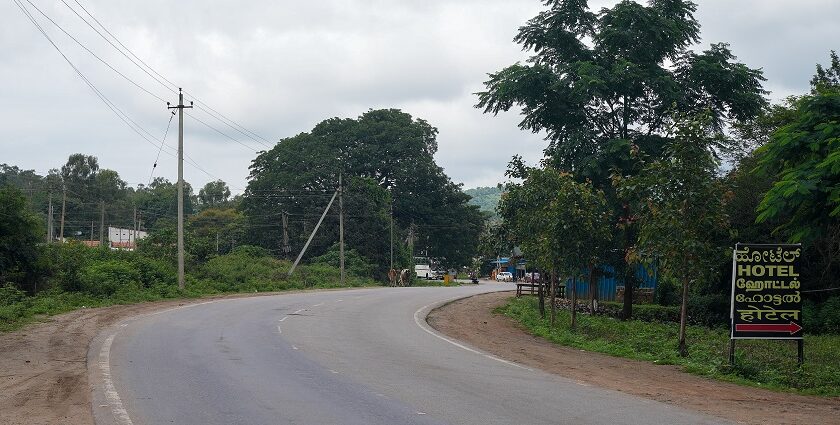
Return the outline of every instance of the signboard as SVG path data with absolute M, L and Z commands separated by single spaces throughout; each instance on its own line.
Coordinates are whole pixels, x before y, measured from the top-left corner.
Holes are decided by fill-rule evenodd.
M 733 275 L 731 309 L 731 339 L 802 339 L 801 283 L 799 279 L 801 244 L 742 244 L 738 243 L 733 253 Z

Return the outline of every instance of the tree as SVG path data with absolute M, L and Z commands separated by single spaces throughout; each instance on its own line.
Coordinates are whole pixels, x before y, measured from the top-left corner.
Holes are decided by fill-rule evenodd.
M 142 218 L 146 228 L 153 228 L 159 218 L 168 218 L 174 220 L 177 216 L 177 185 L 162 177 L 156 177 L 149 186 L 139 187 L 135 194 L 135 203 L 142 213 Z M 193 204 L 194 198 L 192 188 L 190 184 L 185 181 L 184 188 L 184 211 L 185 215 L 191 215 L 193 212 Z
M 708 148 L 713 141 L 706 131 L 708 124 L 704 119 L 688 119 L 677 123 L 674 139 L 666 146 L 666 157 L 647 161 L 638 175 L 627 178 L 614 175 L 614 182 L 623 198 L 634 200 L 635 218 L 638 223 L 638 244 L 631 249 L 630 256 L 649 264 L 656 262 L 662 273 L 682 283 L 682 295 L 679 338 L 679 353 L 684 356 L 688 354 L 686 341 L 687 303 L 689 289 L 695 282 L 709 279 L 715 273 L 718 260 L 725 255 L 725 251 L 714 244 L 713 234 L 728 227 L 722 186 L 716 177 L 718 163 Z
M 688 49 L 700 39 L 700 26 L 693 16 L 696 4 L 681 0 L 654 0 L 643 6 L 631 1 L 624 1 L 596 13 L 590 12 L 586 0 L 546 0 L 547 9 L 523 25 L 513 40 L 534 53 L 526 64 L 517 63 L 490 75 L 485 83 L 486 91 L 480 92 L 477 106 L 494 115 L 518 105 L 524 117 L 520 124 L 522 130 L 546 131 L 548 143 L 544 153 L 552 167 L 572 172 L 578 181 L 591 180 L 595 187 L 603 190 L 611 206 L 614 223 L 632 223 L 622 228 L 629 236 L 616 235 L 613 239 L 625 259 L 633 240 L 632 211 L 616 199 L 609 178 L 613 172 L 628 176 L 637 172 L 634 152 L 640 152 L 652 158 L 661 158 L 670 139 L 669 131 L 675 114 L 691 115 L 708 110 L 708 129 L 721 135 L 732 123 L 748 120 L 760 113 L 766 102 L 761 86 L 762 72 L 737 62 L 726 43 L 714 44 L 700 53 Z M 633 290 L 625 290 L 625 318 L 629 317 Z M 629 275 L 631 268 L 626 264 L 621 267 Z
M 228 202 L 231 192 L 229 188 L 225 182 L 221 180 L 217 180 L 206 183 L 199 191 L 198 196 L 199 204 L 202 208 L 217 207 Z
M 819 64 L 811 83 L 811 94 L 789 98 L 786 103 L 777 109 L 775 124 L 766 143 L 756 151 L 757 164 L 755 175 L 770 175 L 773 179 L 773 185 L 764 192 L 758 208 L 757 225 L 772 225 L 775 236 L 785 238 L 792 242 L 802 242 L 807 254 L 802 256 L 807 265 L 802 281 L 819 288 L 833 286 L 840 255 L 840 152 L 836 142 L 840 129 L 840 60 L 833 50 L 830 64 L 826 69 Z
M 555 300 L 558 276 L 578 276 L 584 268 L 590 270 L 590 279 L 594 274 L 595 267 L 604 256 L 610 243 L 609 213 L 603 192 L 592 188 L 590 184 L 576 182 L 572 175 L 552 168 L 529 168 L 522 184 L 509 184 L 500 204 L 501 215 L 514 232 L 524 254 L 539 268 L 551 271 L 551 323 L 554 324 L 556 313 Z M 576 326 L 576 292 L 573 287 L 572 323 L 571 328 Z
M 331 118 L 318 124 L 309 132 L 284 139 L 273 148 L 259 155 L 252 163 L 249 183 L 242 202 L 242 207 L 253 229 L 249 236 L 252 243 L 265 247 L 278 247 L 282 240 L 282 226 L 278 226 L 284 212 L 290 215 L 288 230 L 294 252 L 300 249 L 338 185 L 339 175 L 352 184 L 354 178 L 368 179 L 390 195 L 398 234 L 404 235 L 409 228 L 415 229 L 417 250 L 425 250 L 448 266 L 468 264 L 474 254 L 483 219 L 477 207 L 468 205 L 469 198 L 444 173 L 435 163 L 433 155 L 437 149 L 436 130 L 425 121 L 395 109 L 370 110 L 356 119 Z M 330 214 L 309 249 L 312 257 L 322 254 L 334 243 L 336 233 L 325 229 L 337 229 L 337 215 Z M 381 205 L 381 193 L 369 186 L 359 196 L 381 209 L 363 213 L 376 217 L 390 212 L 390 205 Z M 354 226 L 363 226 L 363 217 L 349 217 L 348 236 Z M 384 232 L 370 235 L 387 240 L 389 236 L 387 228 Z M 354 246 L 362 255 L 370 255 L 363 246 Z M 349 209 L 353 203 L 353 192 L 345 200 Z
M 27 289 L 32 293 L 37 292 L 37 270 L 39 254 L 38 243 L 42 241 L 40 221 L 29 211 L 26 199 L 20 191 L 10 186 L 2 186 L 0 190 L 0 287 L 10 284 L 16 285 L 20 290 Z

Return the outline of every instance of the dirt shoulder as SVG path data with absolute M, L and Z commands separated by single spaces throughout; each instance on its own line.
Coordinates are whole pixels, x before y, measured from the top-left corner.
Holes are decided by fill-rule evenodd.
M 479 295 L 459 300 L 432 311 L 428 317 L 428 323 L 442 333 L 502 358 L 572 379 L 582 384 L 601 387 L 671 404 L 742 423 L 769 424 L 837 424 L 840 419 L 840 398 L 824 398 L 781 393 L 718 381 L 682 372 L 678 366 L 660 365 L 605 355 L 557 345 L 532 335 L 510 318 L 491 312 L 495 308 L 501 306 L 513 295 L 509 291 Z

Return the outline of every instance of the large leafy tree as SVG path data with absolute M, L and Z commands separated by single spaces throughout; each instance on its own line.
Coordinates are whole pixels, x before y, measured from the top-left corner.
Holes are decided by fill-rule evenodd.
M 231 195 L 230 189 L 224 181 L 220 180 L 217 180 L 206 183 L 199 191 L 198 196 L 199 205 L 203 208 L 208 208 L 219 207 L 228 202 Z
M 472 257 L 483 220 L 478 208 L 467 204 L 469 198 L 443 172 L 435 163 L 433 156 L 437 149 L 436 129 L 423 120 L 398 110 L 370 110 L 356 119 L 331 118 L 320 123 L 310 132 L 284 139 L 272 149 L 259 155 L 252 163 L 249 184 L 242 203 L 242 208 L 252 226 L 250 237 L 254 243 L 270 248 L 279 248 L 282 241 L 281 217 L 284 213 L 289 214 L 288 229 L 293 251 L 300 249 L 338 185 L 339 174 L 348 182 L 362 177 L 391 195 L 398 240 L 404 240 L 410 229 L 416 243 L 416 251 L 426 251 L 450 265 L 467 264 Z M 381 203 L 381 193 L 363 185 L 354 186 L 359 190 L 354 192 L 352 184 L 346 198 L 347 208 L 353 208 L 354 201 L 372 205 L 372 209 L 354 216 L 348 214 L 347 236 L 351 238 L 356 229 L 366 226 L 365 220 L 373 218 L 378 222 L 383 213 L 389 214 L 391 206 Z M 324 230 L 313 240 L 310 256 L 318 256 L 335 243 L 335 233 Z M 328 217 L 324 229 L 337 229 L 337 207 Z M 371 235 L 388 241 L 390 230 L 385 226 Z M 365 254 L 364 246 L 353 246 L 361 253 Z
M 586 0 L 545 0 L 547 9 L 522 26 L 514 40 L 533 53 L 526 64 L 517 63 L 490 75 L 479 97 L 478 107 L 495 114 L 518 105 L 522 110 L 521 129 L 535 132 L 546 131 L 548 144 L 545 150 L 547 161 L 555 167 L 572 172 L 579 181 L 591 180 L 596 187 L 603 189 L 612 206 L 614 220 L 627 223 L 632 214 L 612 193 L 609 177 L 613 172 L 630 175 L 636 172 L 633 154 L 640 152 L 653 157 L 664 156 L 674 115 L 709 112 L 708 130 L 721 134 L 733 123 L 750 119 L 759 113 L 766 104 L 762 73 L 737 61 L 726 43 L 714 44 L 700 53 L 688 49 L 700 39 L 700 25 L 693 16 L 697 5 L 685 0 L 651 0 L 646 6 L 626 0 L 597 12 L 590 11 Z M 629 235 L 615 235 L 627 254 L 635 231 L 632 225 L 620 227 Z M 625 301 L 625 317 L 629 316 L 632 291 L 627 290 Z M 625 275 L 632 274 L 630 267 L 624 267 Z
M 682 283 L 682 296 L 679 338 L 679 350 L 682 355 L 687 355 L 686 333 L 687 311 L 687 301 L 690 287 L 697 282 L 711 280 L 717 269 L 718 261 L 726 255 L 715 242 L 714 235 L 729 226 L 725 212 L 723 187 L 716 175 L 718 163 L 707 147 L 714 141 L 706 132 L 706 123 L 703 118 L 682 120 L 677 124 L 675 136 L 666 147 L 666 155 L 662 158 L 641 158 L 644 164 L 641 173 L 630 178 L 614 177 L 614 183 L 618 188 L 621 197 L 634 203 L 635 218 L 638 222 L 638 244 L 631 248 L 630 257 L 648 264 L 658 263 L 663 273 Z

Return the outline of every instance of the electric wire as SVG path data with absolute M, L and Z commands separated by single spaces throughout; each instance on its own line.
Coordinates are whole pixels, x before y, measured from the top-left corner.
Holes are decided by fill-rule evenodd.
M 139 57 L 123 43 L 94 16 L 77 0 L 73 0 L 94 22 L 118 44 L 123 48 L 121 49 L 115 45 L 72 7 L 65 0 L 61 0 L 65 5 L 98 34 L 128 59 L 156 81 L 168 89 L 173 90 L 180 87 L 158 72 Z M 270 141 L 222 114 L 184 89 L 184 93 L 191 97 L 197 103 L 198 103 L 206 108 L 205 113 L 215 118 L 238 132 L 268 148 L 272 147 Z M 146 67 L 144 68 L 130 58 L 124 53 L 122 49 Z M 170 85 L 168 86 L 151 74 L 151 72 Z
M 160 154 L 163 149 L 168 132 L 171 126 L 171 124 L 175 114 L 175 111 L 173 110 L 170 115 L 169 121 L 162 139 L 160 149 L 159 149 L 151 171 L 149 181 L 149 186 L 152 183 L 153 175 L 160 157 Z

